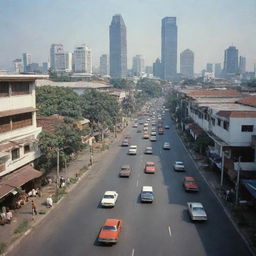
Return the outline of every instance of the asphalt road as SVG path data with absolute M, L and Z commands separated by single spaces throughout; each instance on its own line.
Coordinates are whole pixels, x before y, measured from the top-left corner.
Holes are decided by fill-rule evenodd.
M 165 256 L 169 255 L 182 256 L 190 255 L 235 256 L 241 256 L 251 255 L 243 241 L 233 226 L 215 197 L 196 169 L 193 162 L 185 150 L 169 118 L 166 118 L 165 123 L 171 126 L 171 130 L 165 130 L 165 135 L 157 135 L 157 143 L 142 139 L 142 133 L 136 133 L 137 129 L 129 127 L 128 132 L 131 136 L 131 144 L 138 144 L 138 154 L 134 156 L 127 155 L 128 148 L 117 145 L 112 146 L 110 150 L 104 153 L 102 160 L 95 164 L 90 172 L 64 200 L 23 240 L 21 244 L 8 255 L 43 256 L 51 256 L 55 255 L 68 256 L 99 256 L 103 255 L 116 256 Z M 97 235 L 105 219 L 110 217 L 123 219 L 123 227 L 119 242 L 113 246 L 102 246 L 97 243 Z M 199 201 L 203 203 L 208 215 L 208 221 L 204 223 L 191 223 L 186 206 L 187 201 Z M 111 209 L 103 209 L 99 205 L 102 196 L 106 190 L 116 190 L 119 194 L 117 205 Z M 196 193 L 186 193 L 182 186 L 182 178 L 186 175 L 195 176 L 200 184 L 200 191 Z M 140 189 L 144 185 L 153 186 L 155 197 L 153 204 L 141 204 L 139 200 Z M 134 168 L 130 179 L 117 177 L 122 164 L 129 164 Z M 145 174 L 143 170 L 146 160 L 152 160 L 156 162 L 157 169 L 155 174 Z M 177 159 L 183 161 L 187 170 L 183 173 L 173 171 L 172 166 Z M 146 146 L 153 144 L 153 155 L 144 155 L 143 152 Z M 163 141 L 170 141 L 172 150 L 162 150 Z

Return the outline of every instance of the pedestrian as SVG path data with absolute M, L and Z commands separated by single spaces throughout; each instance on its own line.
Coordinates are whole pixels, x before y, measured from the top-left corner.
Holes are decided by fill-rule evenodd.
M 230 190 L 228 188 L 226 191 L 226 198 L 225 198 L 228 202 L 229 200 L 230 194 Z
M 13 217 L 12 213 L 8 208 L 6 215 L 6 221 L 9 225 L 11 222 Z
M 32 215 L 37 215 L 37 211 L 36 206 L 33 200 L 32 203 Z
M 3 211 L 0 215 L 0 224 L 2 225 L 6 224 L 6 213 L 4 212 Z
M 51 208 L 53 204 L 53 201 L 51 195 L 49 195 L 46 200 L 47 204 L 48 207 Z

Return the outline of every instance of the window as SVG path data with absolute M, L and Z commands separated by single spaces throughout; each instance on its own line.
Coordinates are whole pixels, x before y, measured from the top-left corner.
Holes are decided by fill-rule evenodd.
M 225 130 L 229 130 L 229 122 L 228 121 L 224 121 L 223 123 L 223 127 Z
M 242 125 L 241 127 L 241 131 L 244 132 L 253 132 L 253 125 Z
M 0 133 L 3 133 L 11 130 L 10 119 L 10 117 L 3 117 L 1 118 L 0 119 Z
M 30 152 L 30 145 L 28 144 L 26 145 L 24 145 L 24 154 L 26 154 Z
M 19 158 L 20 156 L 20 152 L 19 148 L 15 148 L 17 149 L 14 149 L 11 151 L 12 155 L 12 160 L 15 160 Z
M 221 126 L 221 119 L 218 118 L 217 121 L 218 126 Z
M 15 82 L 11 84 L 12 95 L 20 95 L 29 94 L 29 83 L 27 82 Z
M 7 82 L 0 82 L 0 97 L 10 96 L 9 95 L 9 83 Z
M 32 113 L 23 113 L 25 114 L 21 114 L 13 116 L 12 117 L 12 128 L 13 130 L 21 128 L 32 125 Z

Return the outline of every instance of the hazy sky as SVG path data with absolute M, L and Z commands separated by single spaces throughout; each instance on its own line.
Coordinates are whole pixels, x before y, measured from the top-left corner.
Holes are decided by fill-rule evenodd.
M 65 51 L 73 51 L 74 46 L 81 43 L 85 43 L 92 48 L 94 65 L 98 65 L 100 55 L 109 52 L 109 25 L 114 14 L 121 14 L 125 22 L 127 29 L 128 59 L 128 67 L 130 67 L 132 57 L 139 53 L 144 56 L 146 65 L 151 65 L 154 60 L 161 55 L 161 19 L 166 16 L 176 16 L 178 28 L 178 59 L 181 51 L 188 48 L 195 52 L 195 71 L 199 72 L 204 68 L 207 62 L 219 62 L 223 63 L 224 49 L 233 44 L 239 49 L 239 54 L 247 58 L 247 70 L 253 70 L 253 65 L 256 61 L 256 0 L 0 0 L 0 69 L 10 67 L 13 59 L 20 58 L 23 52 L 28 52 L 32 54 L 33 62 L 43 62 L 49 60 L 49 50 L 51 43 L 63 43 Z

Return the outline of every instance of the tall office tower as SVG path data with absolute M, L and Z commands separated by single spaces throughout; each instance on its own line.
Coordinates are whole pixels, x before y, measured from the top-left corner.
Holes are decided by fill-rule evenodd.
M 43 62 L 42 65 L 42 72 L 43 74 L 47 74 L 49 69 L 49 63 L 47 62 Z
M 189 49 L 185 49 L 180 55 L 180 73 L 186 77 L 189 78 L 193 78 L 194 76 L 194 52 Z
M 127 75 L 127 48 L 126 27 L 124 21 L 121 15 L 114 15 L 112 19 L 112 21 L 109 27 L 110 52 L 110 76 L 113 78 L 125 78 Z
M 27 53 L 23 53 L 22 55 L 23 65 L 24 72 L 28 72 L 30 71 L 29 66 L 32 62 L 32 58 L 31 54 Z
M 91 74 L 92 72 L 92 58 L 91 49 L 84 44 L 81 45 L 76 47 L 73 54 L 74 72 L 77 73 L 86 73 Z
M 59 71 L 65 71 L 66 69 L 66 54 L 63 52 L 58 52 L 60 53 L 56 53 L 55 56 L 55 63 L 54 67 L 55 66 L 54 70 Z
M 246 71 L 246 57 L 240 56 L 239 59 L 239 70 L 240 74 L 244 74 Z
M 13 61 L 14 69 L 15 74 L 16 73 L 20 73 L 24 70 L 23 65 L 22 59 L 16 59 Z
M 161 39 L 162 39 L 161 55 L 161 59 L 163 71 L 163 77 L 161 77 L 165 80 L 171 80 L 176 77 L 177 73 L 177 32 L 176 17 L 166 17 L 162 19 Z
M 55 70 L 61 67 L 56 67 L 56 54 L 62 54 L 64 53 L 64 49 L 62 44 L 52 44 L 50 50 L 50 65 L 51 69 Z M 57 56 L 58 60 L 58 63 L 61 63 L 60 59 L 62 58 L 59 56 Z
M 134 76 L 141 76 L 144 71 L 144 60 L 142 56 L 140 55 L 136 55 L 137 56 L 133 57 L 132 72 Z
M 163 72 L 162 64 L 159 58 L 157 58 L 155 62 L 153 64 L 153 76 L 156 77 L 161 78 L 163 77 L 162 70 Z
M 65 68 L 67 72 L 72 71 L 72 53 L 70 52 L 66 52 L 65 55 Z
M 109 72 L 108 67 L 108 58 L 107 54 L 104 54 L 100 56 L 100 74 L 104 76 L 104 75 L 108 75 Z
M 153 73 L 153 66 L 145 66 L 145 73 L 149 75 L 152 75 Z
M 235 46 L 231 46 L 225 50 L 224 63 L 224 73 L 227 74 L 234 74 L 238 73 L 238 48 L 237 50 Z
M 211 63 L 207 63 L 206 68 L 206 72 L 212 73 L 213 71 L 213 64 Z
M 214 69 L 214 74 L 215 78 L 221 78 L 222 74 L 222 72 L 221 63 L 216 63 Z

